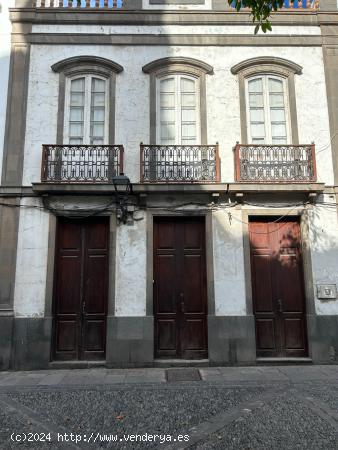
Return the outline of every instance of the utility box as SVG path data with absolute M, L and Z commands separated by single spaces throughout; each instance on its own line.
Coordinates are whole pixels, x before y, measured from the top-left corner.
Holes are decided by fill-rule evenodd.
M 327 300 L 336 299 L 337 297 L 337 288 L 335 284 L 326 284 L 324 285 L 317 285 L 317 295 L 318 299 Z

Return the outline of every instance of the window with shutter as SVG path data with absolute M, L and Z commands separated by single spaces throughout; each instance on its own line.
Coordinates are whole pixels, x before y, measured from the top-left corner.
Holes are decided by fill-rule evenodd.
M 186 75 L 174 74 L 169 76 L 157 79 L 158 96 L 157 113 L 158 120 L 157 127 L 157 142 L 163 145 L 191 145 L 200 143 L 199 107 L 199 90 L 198 79 Z
M 262 75 L 254 77 L 248 79 L 246 88 L 247 100 L 247 108 L 248 132 L 249 142 L 256 144 L 271 144 L 280 145 L 290 143 L 290 117 L 287 100 L 286 91 L 286 79 L 272 75 Z
M 108 80 L 97 76 L 89 75 L 85 75 L 75 78 L 71 78 L 67 80 L 66 106 L 65 108 L 64 135 L 69 144 L 78 145 L 102 145 L 108 143 L 108 129 L 109 131 L 108 116 L 109 107 L 108 102 Z

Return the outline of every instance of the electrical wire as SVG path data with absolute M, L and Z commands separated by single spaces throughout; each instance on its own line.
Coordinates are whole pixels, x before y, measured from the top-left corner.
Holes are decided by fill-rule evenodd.
M 146 207 L 138 207 L 135 212 L 148 209 L 153 210 L 160 209 L 161 211 L 174 212 L 178 214 L 186 215 L 188 211 L 181 208 L 196 206 L 203 207 L 203 210 L 225 210 L 239 205 L 239 202 L 223 203 L 186 202 L 180 204 L 167 207 L 160 205 L 149 205 Z M 309 205 L 316 206 L 332 211 L 336 209 L 338 205 L 336 202 L 322 202 L 318 201 L 314 203 L 305 202 L 288 204 L 284 203 L 277 205 L 252 203 L 252 202 L 242 201 L 242 205 L 261 208 L 264 207 L 271 209 L 272 208 L 291 208 L 287 213 L 280 215 L 270 223 L 278 223 L 290 216 L 300 207 L 305 207 Z M 57 215 L 64 214 L 66 210 L 54 208 L 50 205 L 26 205 L 15 204 L 0 202 L 0 206 L 15 208 L 29 208 L 44 211 L 49 211 Z M 95 208 L 87 214 L 90 208 L 78 209 L 77 212 L 81 214 L 80 217 L 85 218 L 93 217 L 106 211 L 114 205 L 117 205 L 116 200 L 114 199 L 101 208 Z M 249 226 L 249 223 L 228 212 L 229 221 L 233 220 Z M 281 226 L 274 230 L 266 232 L 258 232 L 250 231 L 254 234 L 267 234 L 277 232 L 287 224 L 281 224 Z M 67 217 L 72 218 L 79 218 L 79 215 L 72 215 L 67 213 Z M 136 221 L 143 220 L 142 218 L 138 219 L 135 219 Z M 129 207 L 133 204 L 129 203 Z M 200 207 L 198 211 L 202 210 Z M 250 212 L 250 209 L 246 210 Z

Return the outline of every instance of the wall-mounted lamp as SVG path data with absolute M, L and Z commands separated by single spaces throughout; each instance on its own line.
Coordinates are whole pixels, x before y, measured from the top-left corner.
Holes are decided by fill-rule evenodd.
M 129 194 L 132 193 L 132 185 L 129 178 L 122 173 L 121 174 L 113 177 L 112 180 L 115 190 L 116 199 L 117 207 L 117 217 L 120 222 L 126 223 L 127 221 L 128 213 L 127 202 Z

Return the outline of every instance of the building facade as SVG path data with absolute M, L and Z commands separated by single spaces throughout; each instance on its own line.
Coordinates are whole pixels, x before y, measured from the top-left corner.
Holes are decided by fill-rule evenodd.
M 300 3 L 272 15 L 273 33 L 254 35 L 250 15 L 245 11 L 238 13 L 219 0 L 125 0 L 123 4 L 109 1 L 45 1 L 16 0 L 6 17 L 6 5 L 1 11 L 6 31 L 1 58 L 0 155 L 2 170 L 0 193 L 0 368 L 5 369 L 47 368 L 71 362 L 95 362 L 117 367 L 153 365 L 194 360 L 211 364 L 253 364 L 278 360 L 335 363 L 338 359 L 338 224 L 337 205 L 338 183 L 338 7 L 332 0 L 324 0 L 319 4 Z M 128 195 L 120 191 L 121 172 L 128 177 L 132 186 Z

